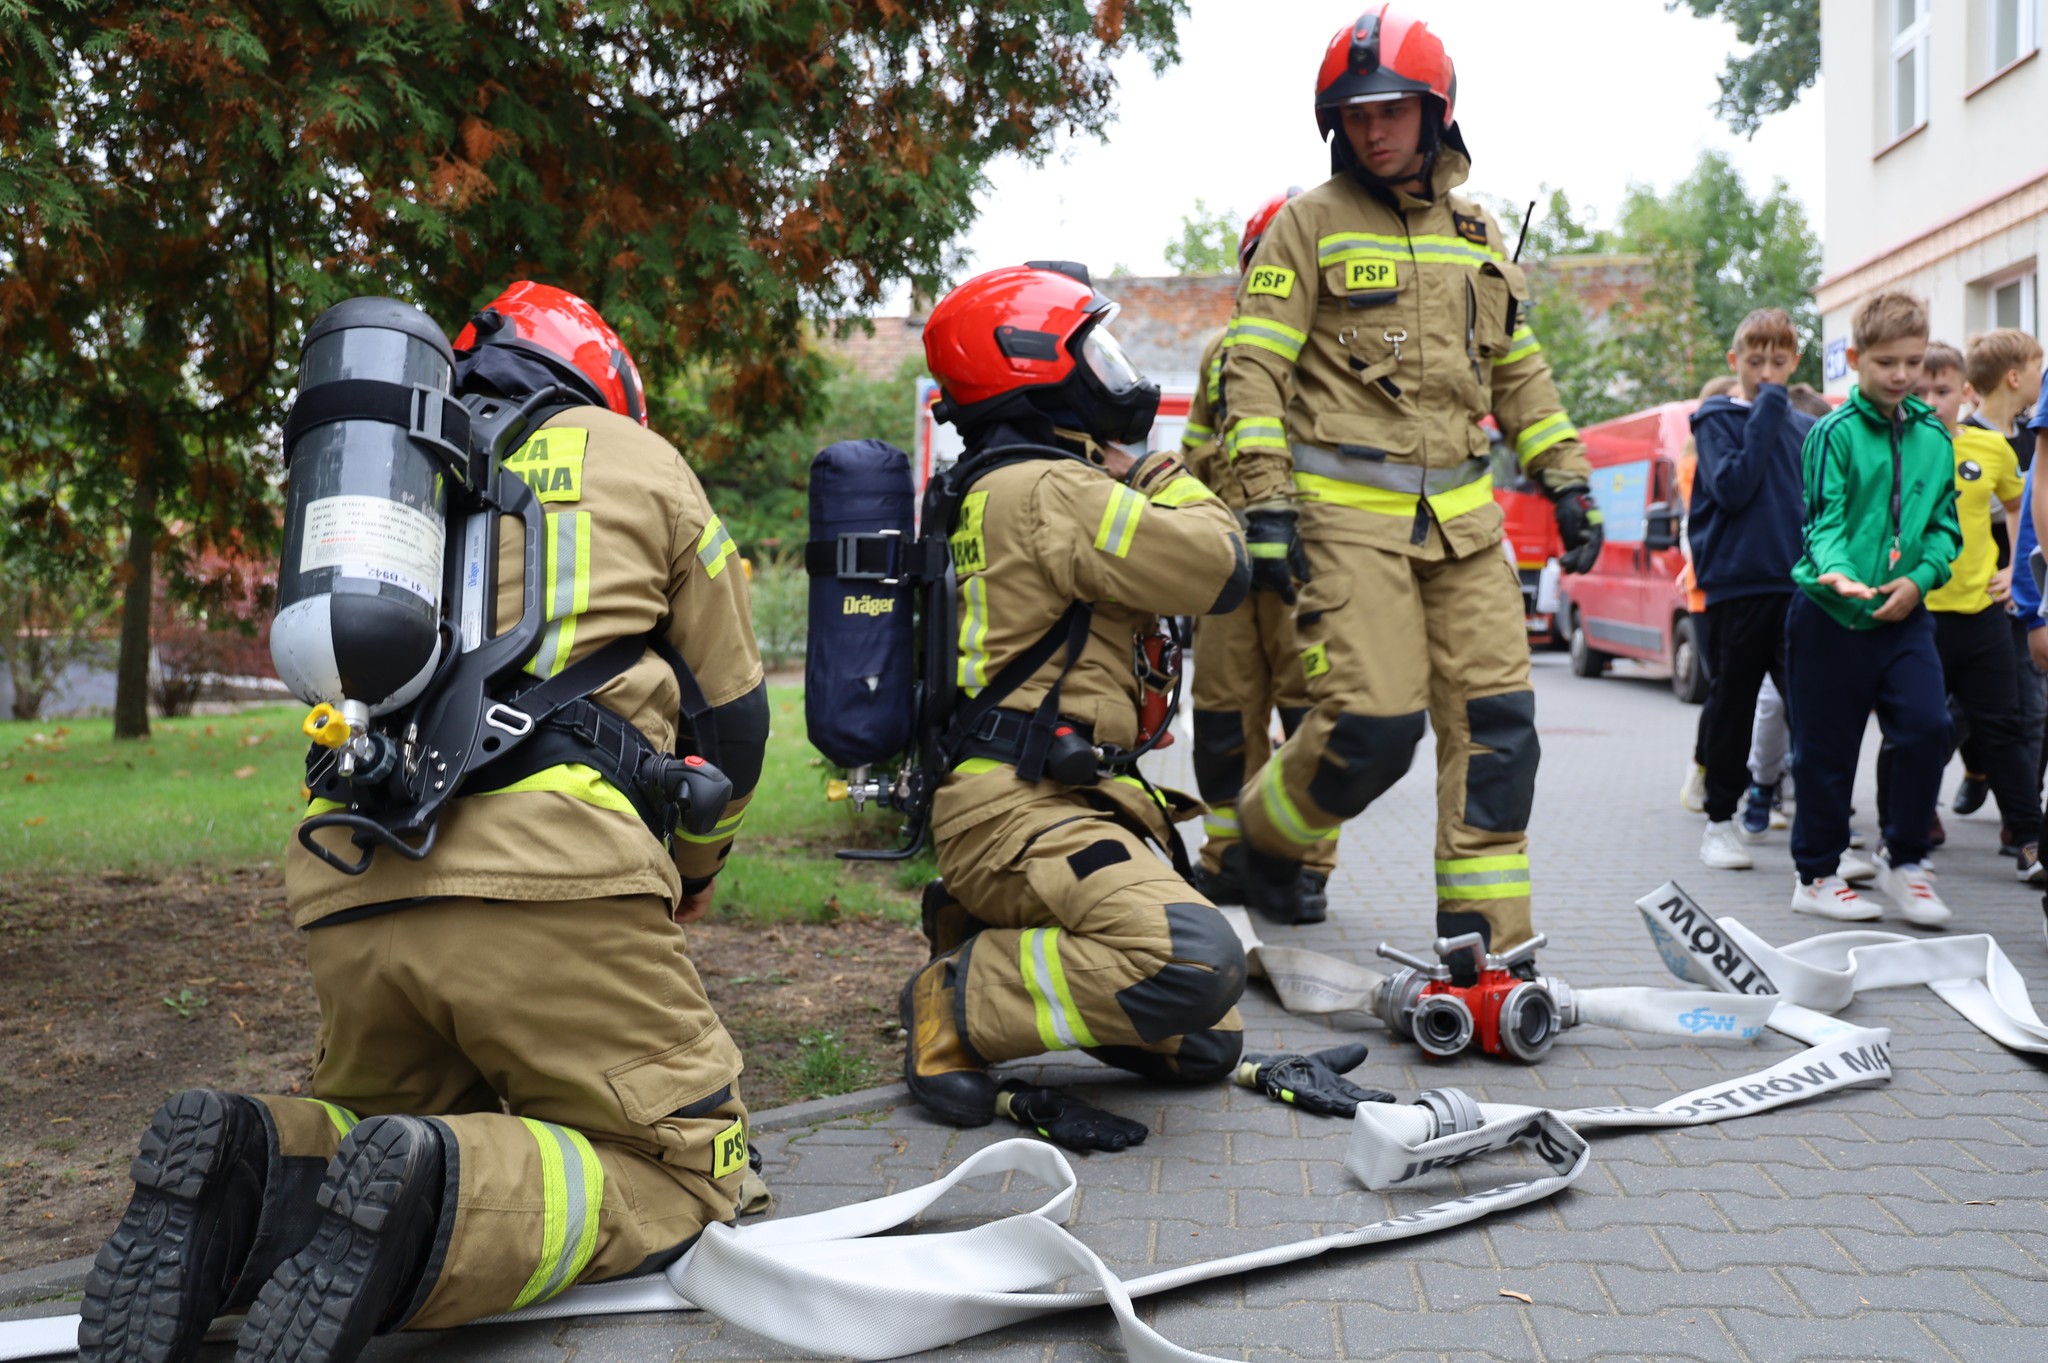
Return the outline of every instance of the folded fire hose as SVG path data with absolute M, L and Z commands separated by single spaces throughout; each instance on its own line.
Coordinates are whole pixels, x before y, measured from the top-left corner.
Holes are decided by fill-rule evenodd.
M 1672 883 L 1637 902 L 1668 969 L 1701 991 L 1578 990 L 1579 1020 L 1702 1039 L 1753 1040 L 1766 1027 L 1808 1044 L 1806 1050 L 1754 1073 L 1650 1105 L 1562 1110 L 1477 1102 L 1457 1089 L 1430 1090 L 1413 1105 L 1359 1104 L 1344 1165 L 1369 1190 L 1397 1187 L 1477 1155 L 1519 1148 L 1538 1164 L 1541 1173 L 1353 1229 L 1122 1281 L 1063 1225 L 1079 1183 L 1064 1153 L 1042 1142 L 1017 1138 L 986 1147 L 931 1185 L 827 1211 L 740 1226 L 714 1226 L 665 1274 L 573 1288 L 545 1304 L 491 1319 L 492 1323 L 701 1308 L 766 1339 L 809 1354 L 883 1360 L 932 1349 L 1049 1313 L 1105 1304 L 1112 1310 L 1131 1363 L 1214 1363 L 1161 1337 L 1137 1316 L 1134 1299 L 1213 1279 L 1436 1232 L 1548 1197 L 1573 1183 L 1591 1164 L 1587 1131 L 1704 1125 L 1890 1079 L 1889 1030 L 1846 1023 L 1828 1015 L 1872 990 L 1923 983 L 1991 1038 L 2014 1050 L 2048 1055 L 2048 1033 L 2008 957 L 1986 934 L 1922 940 L 1873 930 L 1830 933 L 1775 948 L 1731 918 L 1713 919 Z M 1291 1010 L 1338 1015 L 1366 1011 L 1376 973 L 1317 953 L 1263 946 L 1239 920 L 1255 959 Z M 893 1235 L 969 1178 L 1024 1174 L 1053 1190 L 1042 1207 L 962 1231 Z M 78 1317 L 0 1323 L 0 1362 L 73 1353 Z

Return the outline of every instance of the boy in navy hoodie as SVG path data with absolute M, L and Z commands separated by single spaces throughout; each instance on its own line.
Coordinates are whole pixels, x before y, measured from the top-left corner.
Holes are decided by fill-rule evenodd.
M 1705 594 L 1711 687 L 1703 720 L 1707 825 L 1699 854 L 1706 866 L 1742 870 L 1753 864 L 1733 820 L 1749 777 L 1747 760 L 1758 695 L 1766 675 L 1784 692 L 1785 612 L 1794 588 L 1791 571 L 1800 554 L 1803 517 L 1800 450 L 1814 419 L 1791 408 L 1786 383 L 1799 361 L 1800 345 L 1791 318 L 1780 309 L 1754 310 L 1739 326 L 1726 357 L 1737 379 L 1737 392 L 1705 400 L 1691 418 L 1698 460 L 1688 511 L 1688 530 L 1697 582 Z

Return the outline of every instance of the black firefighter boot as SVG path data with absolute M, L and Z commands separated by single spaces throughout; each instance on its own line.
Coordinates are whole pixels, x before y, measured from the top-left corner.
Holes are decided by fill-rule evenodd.
M 84 1363 L 184 1363 L 195 1356 L 213 1319 L 248 1303 L 279 1263 L 307 1244 L 319 1217 L 315 1198 L 324 1161 L 316 1158 L 283 1158 L 263 1104 L 239 1095 L 193 1089 L 173 1096 L 153 1117 L 129 1171 L 136 1188 L 120 1222 L 93 1262 L 80 1308 L 79 1353 Z
M 1245 840 L 1226 850 L 1223 860 L 1224 872 L 1237 878 L 1243 887 L 1245 905 L 1276 925 L 1291 926 L 1323 921 L 1327 912 L 1327 894 L 1310 895 L 1308 875 L 1298 863 L 1267 855 Z
M 959 1007 L 958 954 L 932 960 L 907 982 L 899 998 L 899 1015 L 906 1034 L 905 1081 L 913 1099 L 930 1114 L 953 1126 L 972 1127 L 986 1125 L 994 1118 L 997 1084 L 986 1072 L 986 1064 L 967 1041 Z
M 377 1116 L 356 1125 L 331 1162 L 317 1196 L 323 1215 L 308 1245 L 278 1268 L 256 1297 L 237 1341 L 236 1363 L 352 1363 L 374 1334 L 402 1326 L 418 1309 L 433 1286 L 428 1270 L 442 1216 L 446 1162 L 440 1128 L 428 1120 L 406 1116 Z

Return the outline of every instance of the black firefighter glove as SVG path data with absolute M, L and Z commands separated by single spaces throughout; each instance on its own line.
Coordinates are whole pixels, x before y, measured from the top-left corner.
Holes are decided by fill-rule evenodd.
M 1364 1043 L 1349 1043 L 1306 1055 L 1246 1056 L 1235 1072 L 1235 1082 L 1311 1113 L 1349 1118 L 1360 1102 L 1397 1102 L 1393 1092 L 1358 1087 L 1341 1076 L 1364 1062 L 1369 1051 Z
M 1284 505 L 1267 505 L 1246 511 L 1245 543 L 1252 570 L 1252 590 L 1277 594 L 1290 605 L 1297 601 L 1296 581 L 1306 582 L 1309 577 L 1308 566 L 1298 533 L 1296 510 Z
M 1062 1148 L 1077 1152 L 1118 1151 L 1144 1142 L 1149 1128 L 1084 1103 L 1054 1088 L 1030 1087 L 1011 1080 L 1001 1087 L 996 1098 L 996 1112 L 1011 1118 Z
M 1604 540 L 1603 513 L 1585 484 L 1578 484 L 1559 489 L 1554 493 L 1556 518 L 1565 551 L 1560 560 L 1561 572 L 1569 574 L 1588 572 L 1594 566 Z

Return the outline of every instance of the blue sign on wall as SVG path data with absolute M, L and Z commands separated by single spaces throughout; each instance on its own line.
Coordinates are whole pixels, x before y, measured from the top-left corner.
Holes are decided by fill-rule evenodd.
M 1824 348 L 1824 381 L 1830 382 L 1847 377 L 1849 373 L 1849 364 L 1847 358 L 1848 339 L 1838 338 L 1827 342 Z

